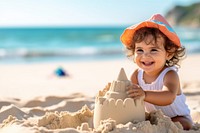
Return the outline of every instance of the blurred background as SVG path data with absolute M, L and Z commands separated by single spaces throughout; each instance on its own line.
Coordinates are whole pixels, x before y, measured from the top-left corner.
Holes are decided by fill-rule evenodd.
M 124 58 L 123 47 L 120 41 L 120 36 L 125 28 L 139 22 L 150 18 L 152 14 L 159 13 L 166 17 L 169 22 L 173 27 L 180 38 L 182 43 L 187 49 L 187 54 L 195 54 L 200 53 L 200 0 L 169 0 L 165 1 L 155 0 L 151 1 L 143 0 L 136 1 L 130 0 L 110 0 L 106 1 L 100 0 L 42 0 L 38 1 L 32 0 L 0 0 L 0 63 L 15 63 L 53 62 L 62 61 L 67 62 L 74 61 L 97 60 L 103 60 Z

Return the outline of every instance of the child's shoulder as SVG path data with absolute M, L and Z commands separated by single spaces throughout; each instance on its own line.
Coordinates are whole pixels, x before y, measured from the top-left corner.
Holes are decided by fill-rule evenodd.
M 141 69 L 137 68 L 133 71 L 132 75 L 136 75 L 136 77 Z
M 177 73 L 178 72 L 178 68 L 176 66 L 172 66 L 170 67 L 166 67 L 165 70 L 164 68 L 162 72 L 167 74 L 168 73 Z
M 130 78 L 132 82 L 136 83 L 137 81 L 137 77 L 140 69 L 138 68 L 136 68 L 132 73 Z
M 167 73 L 165 74 L 165 80 L 170 80 L 170 81 L 177 81 L 179 78 L 177 71 L 178 71 L 178 68 L 175 67 L 169 67 L 164 70 L 165 71 L 166 70 L 166 72 L 165 73 Z M 167 70 L 166 69 L 167 69 Z

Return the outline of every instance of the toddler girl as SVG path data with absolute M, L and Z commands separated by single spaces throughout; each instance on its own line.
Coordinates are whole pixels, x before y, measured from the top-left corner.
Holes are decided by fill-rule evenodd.
M 131 76 L 131 80 L 133 84 L 129 86 L 127 92 L 131 98 L 138 98 L 144 95 L 145 106 L 147 113 L 158 109 L 162 111 L 165 115 L 170 117 L 174 122 L 180 122 L 185 130 L 189 130 L 192 126 L 192 120 L 190 115 L 190 111 L 188 107 L 185 103 L 186 99 L 181 89 L 179 78 L 177 71 L 177 67 L 180 60 L 185 54 L 185 48 L 182 46 L 178 37 L 174 31 L 164 18 L 159 14 L 154 14 L 150 19 L 140 23 L 127 28 L 122 35 L 121 38 L 122 43 L 124 44 L 127 50 L 128 56 L 132 56 L 134 61 L 138 67 Z

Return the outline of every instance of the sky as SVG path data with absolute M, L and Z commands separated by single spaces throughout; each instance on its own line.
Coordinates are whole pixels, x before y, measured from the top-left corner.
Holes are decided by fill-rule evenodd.
M 151 14 L 159 13 L 165 15 L 167 11 L 174 7 L 176 5 L 189 5 L 200 0 L 0 0 L 0 27 L 12 27 L 47 26 L 120 26 L 133 24 L 149 18 L 153 15 Z

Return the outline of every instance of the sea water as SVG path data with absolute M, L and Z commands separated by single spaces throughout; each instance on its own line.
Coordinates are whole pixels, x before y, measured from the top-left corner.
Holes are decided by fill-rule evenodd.
M 120 41 L 120 36 L 125 28 L 126 27 L 49 27 L 51 28 L 45 27 L 27 27 L 25 28 L 0 28 L 0 63 L 18 63 L 41 62 L 63 61 L 65 62 L 74 61 L 97 60 L 103 60 L 124 58 L 125 56 L 123 49 L 125 49 Z M 175 28 L 176 32 L 180 38 L 181 42 L 187 49 L 187 54 L 198 53 L 200 52 L 200 29 Z

